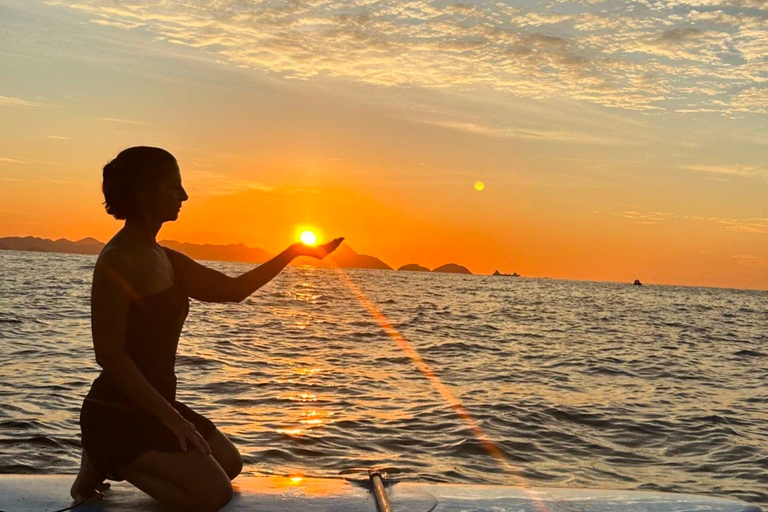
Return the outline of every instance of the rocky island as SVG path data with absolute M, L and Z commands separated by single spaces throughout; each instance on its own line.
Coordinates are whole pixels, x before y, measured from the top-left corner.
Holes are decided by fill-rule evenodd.
M 430 272 L 430 269 L 426 267 L 414 263 L 412 264 L 407 264 L 402 266 L 397 269 L 399 271 L 407 271 L 426 272 Z
M 449 263 L 438 267 L 432 270 L 432 272 L 450 273 L 467 274 L 472 274 L 472 272 L 467 268 L 463 266 L 453 263 Z

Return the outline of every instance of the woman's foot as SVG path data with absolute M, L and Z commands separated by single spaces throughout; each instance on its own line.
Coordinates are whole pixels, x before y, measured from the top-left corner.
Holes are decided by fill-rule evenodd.
M 70 490 L 71 497 L 78 503 L 90 500 L 99 500 L 103 498 L 102 492 L 110 487 L 110 484 L 104 482 L 104 478 L 97 475 L 89 458 L 83 449 L 80 470 Z

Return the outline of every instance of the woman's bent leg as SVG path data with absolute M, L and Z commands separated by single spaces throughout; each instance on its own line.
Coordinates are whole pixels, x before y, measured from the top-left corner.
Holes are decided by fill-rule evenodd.
M 121 477 L 159 501 L 173 512 L 215 512 L 224 507 L 231 499 L 233 490 L 228 476 L 213 457 L 197 450 L 192 449 L 185 452 L 168 453 L 151 450 L 143 454 L 119 472 Z
M 205 438 L 212 451 L 213 456 L 231 480 L 235 478 L 242 471 L 243 463 L 241 455 L 230 439 L 217 428 Z

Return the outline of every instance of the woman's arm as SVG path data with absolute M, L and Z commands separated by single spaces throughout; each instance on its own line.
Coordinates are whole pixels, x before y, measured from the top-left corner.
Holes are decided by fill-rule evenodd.
M 195 430 L 194 425 L 181 416 L 164 397 L 159 394 L 146 379 L 124 349 L 129 302 L 132 294 L 136 293 L 123 277 L 124 273 L 120 272 L 121 262 L 119 257 L 106 250 L 99 258 L 94 273 L 91 300 L 92 332 L 97 362 L 108 376 L 123 393 L 142 409 L 147 411 L 171 429 L 179 438 L 182 449 L 186 450 L 187 438 L 203 452 L 210 453 L 210 449 L 201 435 Z
M 190 297 L 207 302 L 240 302 L 270 281 L 297 256 L 309 256 L 321 259 L 335 250 L 344 239 L 338 238 L 329 243 L 315 247 L 310 247 L 299 243 L 292 245 L 276 256 L 248 272 L 233 278 L 213 269 L 203 266 L 187 256 L 181 253 L 167 249 L 178 262 L 174 267 L 182 273 L 182 279 Z

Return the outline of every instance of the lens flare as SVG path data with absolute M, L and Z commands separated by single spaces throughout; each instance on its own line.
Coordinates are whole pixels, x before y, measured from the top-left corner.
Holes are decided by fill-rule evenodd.
M 468 413 L 459 399 L 453 393 L 449 387 L 445 385 L 416 350 L 394 327 L 387 318 L 340 267 L 334 266 L 333 268 L 360 303 L 377 322 L 382 329 L 395 343 L 398 347 L 413 363 L 447 404 L 452 407 L 457 415 L 471 431 L 488 454 L 494 458 L 505 473 L 516 480 L 525 487 L 525 491 L 531 499 L 537 512 L 554 512 L 541 498 L 536 490 L 530 487 L 522 475 L 522 470 L 513 465 L 505 453 L 485 432 L 477 421 Z

